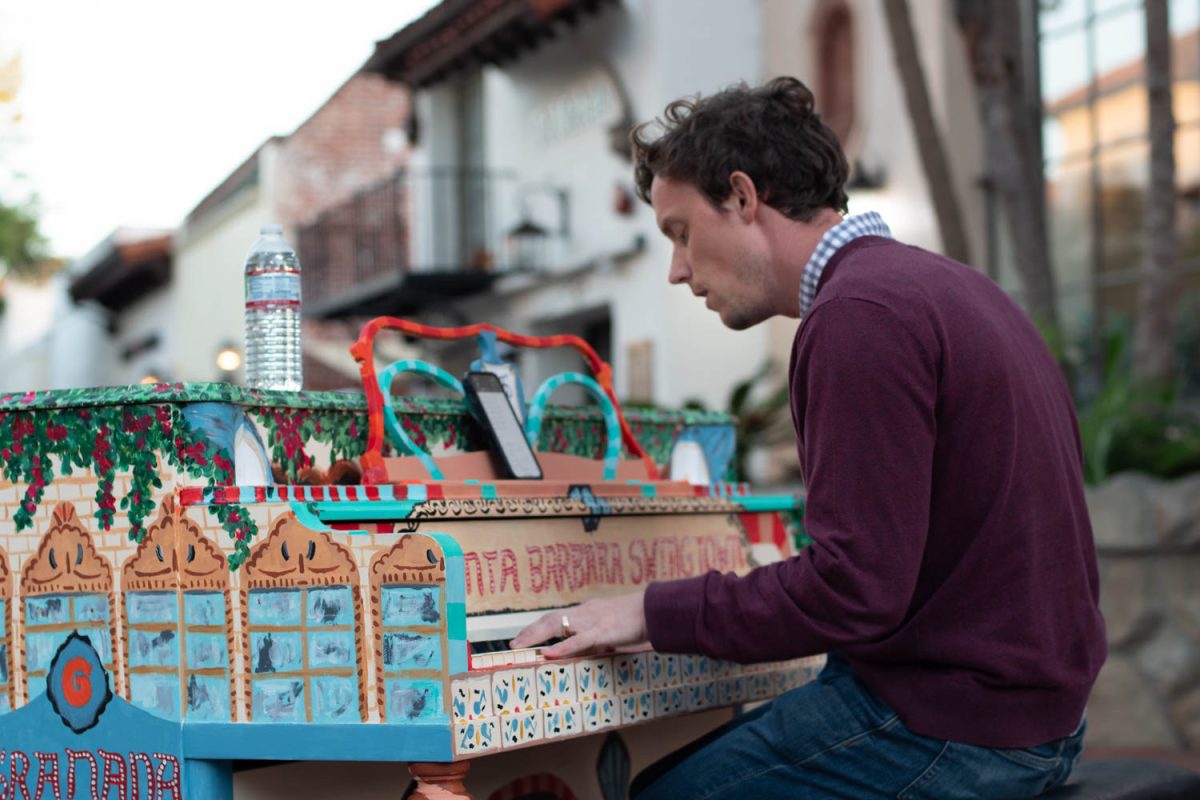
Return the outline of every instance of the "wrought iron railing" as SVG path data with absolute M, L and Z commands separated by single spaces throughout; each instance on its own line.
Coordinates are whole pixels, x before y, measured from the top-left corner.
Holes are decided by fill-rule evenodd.
M 308 308 L 335 306 L 341 298 L 388 290 L 405 274 L 420 272 L 461 273 L 499 271 L 510 267 L 505 236 L 517 223 L 515 176 L 486 169 L 447 167 L 416 172 L 403 170 L 360 191 L 342 204 L 329 208 L 299 231 L 297 247 L 303 268 L 303 291 Z

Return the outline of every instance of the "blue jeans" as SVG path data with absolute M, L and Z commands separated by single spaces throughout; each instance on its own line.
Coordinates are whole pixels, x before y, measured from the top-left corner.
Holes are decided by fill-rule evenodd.
M 842 659 L 833 655 L 817 679 L 741 716 L 643 771 L 634 781 L 630 796 L 636 800 L 703 800 L 707 798 L 821 798 L 920 800 L 1032 798 L 1065 782 L 1083 750 L 1084 725 L 1068 737 L 1028 749 L 995 749 L 933 739 L 910 732 L 894 712 L 861 684 Z

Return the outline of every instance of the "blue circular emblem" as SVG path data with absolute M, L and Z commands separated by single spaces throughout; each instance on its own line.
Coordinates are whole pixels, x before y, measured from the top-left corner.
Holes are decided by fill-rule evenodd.
M 88 639 L 74 630 L 59 648 L 51 663 L 47 678 L 47 694 L 52 706 L 66 725 L 76 733 L 81 733 L 96 725 L 112 696 L 107 673 L 99 656 Z

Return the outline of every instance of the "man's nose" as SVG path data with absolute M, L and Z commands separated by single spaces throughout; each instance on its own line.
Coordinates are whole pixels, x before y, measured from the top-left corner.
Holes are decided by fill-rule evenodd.
M 690 279 L 691 271 L 686 259 L 676 248 L 673 252 L 668 278 L 669 282 L 673 284 L 678 284 L 685 283 Z

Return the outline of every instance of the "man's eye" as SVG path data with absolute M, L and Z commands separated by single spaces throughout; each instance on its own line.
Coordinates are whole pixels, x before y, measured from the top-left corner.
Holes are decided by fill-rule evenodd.
M 685 230 L 681 231 L 678 237 L 680 244 L 686 246 L 688 242 L 688 232 Z

